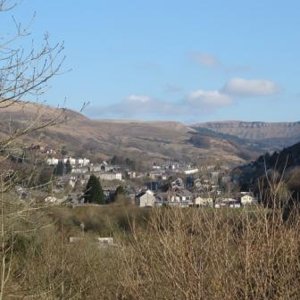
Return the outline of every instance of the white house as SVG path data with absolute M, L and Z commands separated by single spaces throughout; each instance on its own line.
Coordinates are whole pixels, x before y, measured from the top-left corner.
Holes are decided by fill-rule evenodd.
M 90 165 L 90 160 L 86 158 L 79 158 L 75 160 L 76 165 L 82 166 L 86 166 Z M 73 165 L 71 161 L 70 160 L 71 165 Z
M 149 190 L 146 191 L 136 196 L 136 200 L 139 207 L 153 207 L 155 203 L 156 199 L 153 192 Z
M 55 166 L 58 165 L 59 160 L 55 158 L 48 158 L 47 160 L 47 164 L 51 166 Z
M 198 196 L 198 197 L 194 199 L 194 204 L 198 206 L 209 206 L 213 207 L 213 198 L 208 197 L 206 198 Z
M 179 189 L 175 190 L 169 190 L 167 193 L 167 204 L 172 206 L 187 207 L 193 204 L 193 196 L 191 192 L 185 189 Z
M 136 172 L 134 171 L 128 171 L 127 174 L 130 179 L 133 179 L 137 177 Z
M 249 194 L 245 194 L 241 193 L 242 194 L 241 199 L 241 204 L 244 205 L 248 205 L 253 203 L 254 201 L 254 197 Z
M 101 173 L 97 176 L 102 180 L 117 180 L 122 181 L 122 173 Z
M 188 169 L 183 172 L 187 175 L 190 175 L 195 174 L 199 172 L 199 169 L 197 168 L 193 168 L 195 169 Z
M 62 160 L 64 161 L 62 162 L 66 164 L 68 160 L 72 166 L 76 165 L 76 159 L 71 157 L 67 157 L 69 158 L 65 158 Z
M 86 167 L 74 167 L 73 169 L 72 167 L 71 173 L 74 174 L 85 174 L 89 173 L 89 169 Z
M 159 170 L 161 169 L 161 166 L 157 165 L 154 165 L 153 164 L 152 169 Z
M 90 164 L 90 160 L 86 158 L 81 158 L 77 159 L 77 164 L 81 166 L 88 166 Z

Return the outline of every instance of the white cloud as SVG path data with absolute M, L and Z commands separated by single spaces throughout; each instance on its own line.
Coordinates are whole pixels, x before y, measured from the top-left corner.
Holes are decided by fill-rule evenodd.
M 225 84 L 224 88 L 222 90 L 225 94 L 235 96 L 245 97 L 250 96 L 266 96 L 273 95 L 279 92 L 279 86 L 275 83 L 273 81 L 261 79 L 253 79 L 251 80 L 239 78 L 233 78 Z
M 232 102 L 232 98 L 229 96 L 217 90 L 209 91 L 202 90 L 198 90 L 190 93 L 188 97 L 187 102 L 194 106 L 217 107 L 230 105 Z
M 171 118 L 175 115 L 184 115 L 185 111 L 185 107 L 183 107 L 178 103 L 173 103 L 150 97 L 145 95 L 131 94 L 118 103 L 114 104 L 104 107 L 90 107 L 87 113 L 91 116 L 96 116 L 112 118 L 141 118 L 145 117 L 156 118 L 164 118 L 166 117 Z
M 273 95 L 279 91 L 279 87 L 272 81 L 268 80 L 260 80 L 258 79 L 250 80 L 239 78 L 233 78 L 226 83 L 222 89 L 216 90 L 206 90 L 200 89 L 193 91 L 186 95 L 183 99 L 175 101 L 170 101 L 154 98 L 147 95 L 139 94 L 133 94 L 129 95 L 119 102 L 105 107 L 90 107 L 88 115 L 106 118 L 147 119 L 177 119 L 181 117 L 184 119 L 188 117 L 192 118 L 202 113 L 212 113 L 220 109 L 233 105 L 244 97 L 263 96 Z
M 235 73 L 237 72 L 241 73 L 248 72 L 252 69 L 250 66 L 246 65 L 227 65 L 221 60 L 216 56 L 210 53 L 198 52 L 192 52 L 190 55 L 191 59 L 198 64 L 202 66 L 203 66 L 216 69 L 222 71 L 226 73 Z
M 132 94 L 125 98 L 125 101 L 138 103 L 138 102 L 143 103 L 151 102 L 152 101 L 151 97 L 143 95 L 138 95 Z

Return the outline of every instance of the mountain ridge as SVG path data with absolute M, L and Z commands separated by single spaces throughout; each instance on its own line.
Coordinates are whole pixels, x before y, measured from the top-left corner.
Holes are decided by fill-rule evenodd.
M 62 112 L 66 118 L 55 127 L 45 128 L 21 138 L 21 142 L 25 144 L 39 143 L 50 146 L 58 150 L 64 147 L 70 154 L 86 156 L 96 159 L 106 159 L 114 155 L 122 156 L 148 163 L 159 160 L 179 160 L 203 164 L 213 163 L 217 161 L 232 165 L 237 165 L 254 159 L 266 151 L 278 148 L 280 143 L 288 143 L 297 138 L 298 130 L 298 124 L 290 127 L 296 130 L 287 137 L 281 134 L 273 134 L 269 140 L 263 140 L 247 138 L 235 132 L 224 132 L 210 128 L 214 127 L 212 122 L 208 125 L 186 125 L 180 122 L 172 121 L 149 121 L 127 120 L 93 120 L 78 112 L 31 103 L 25 103 L 19 102 L 5 109 L 0 108 L 0 137 L 7 136 L 14 125 L 18 128 L 40 116 L 41 120 L 53 117 Z M 271 143 L 278 138 L 275 147 Z M 221 121 L 214 124 L 223 124 Z
M 290 146 L 296 143 L 300 140 L 300 122 L 266 122 L 256 121 L 252 122 L 240 121 L 219 121 L 215 122 L 198 123 L 193 126 L 193 128 L 205 128 L 211 130 L 220 134 L 227 134 L 256 143 L 261 144 L 263 149 L 264 148 L 271 150 L 278 150 L 282 148 Z

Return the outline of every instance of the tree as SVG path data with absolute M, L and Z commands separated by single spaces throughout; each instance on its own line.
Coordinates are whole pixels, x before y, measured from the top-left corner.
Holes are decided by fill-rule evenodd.
M 11 176 L 7 176 L 9 170 L 3 167 L 12 150 L 17 139 L 34 131 L 61 123 L 65 118 L 65 114 L 64 110 L 56 110 L 54 114 L 49 116 L 47 109 L 43 106 L 39 105 L 33 105 L 23 99 L 39 100 L 48 87 L 48 83 L 50 79 L 59 73 L 64 57 L 62 56 L 63 44 L 59 43 L 52 46 L 49 39 L 49 35 L 45 34 L 43 42 L 38 48 L 32 38 L 28 26 L 23 26 L 17 22 L 16 18 L 11 19 L 11 13 L 4 14 L 14 8 L 15 4 L 10 0 L 0 0 L 0 6 L 1 24 L 6 24 L 5 29 L 1 27 L 0 40 L 0 98 L 1 128 L 6 134 L 0 141 L 0 239 L 0 245 L 1 249 L 0 258 L 0 300 L 7 298 L 7 287 L 12 273 L 14 248 L 16 242 L 15 238 L 16 232 L 22 232 L 16 226 L 17 222 L 29 220 L 36 231 L 38 225 L 32 221 L 31 214 L 37 213 L 38 209 L 37 205 L 32 201 L 22 204 L 7 200 L 4 194 L 13 189 L 18 178 L 17 171 Z M 29 120 L 25 118 L 20 117 L 25 110 L 31 114 Z M 11 119 L 10 112 L 15 112 L 19 116 L 17 120 Z M 16 29 L 9 33 L 9 21 L 12 21 L 11 26 Z M 11 293 L 9 297 L 15 298 Z
M 65 167 L 66 173 L 67 174 L 71 173 L 72 169 L 72 166 L 69 159 L 66 161 Z
M 66 171 L 66 166 L 63 161 L 60 160 L 54 169 L 54 175 L 58 176 L 62 176 L 65 175 Z
M 84 199 L 85 203 L 93 203 L 104 204 L 105 202 L 104 195 L 99 179 L 93 174 L 92 174 L 89 179 L 84 192 Z
M 64 48 L 63 44 L 58 43 L 51 47 L 49 35 L 45 33 L 43 41 L 40 47 L 36 47 L 32 39 L 29 26 L 22 26 L 13 17 L 12 28 L 16 29 L 10 33 L 0 36 L 0 112 L 8 110 L 13 106 L 15 111 L 21 112 L 26 110 L 30 111 L 32 117 L 30 121 L 26 122 L 18 120 L 9 121 L 9 116 L 5 115 L 1 116 L 2 122 L 4 117 L 7 118 L 8 136 L 0 141 L 1 150 L 7 147 L 19 137 L 27 134 L 33 131 L 57 124 L 64 119 L 64 110 L 57 110 L 56 115 L 49 117 L 44 107 L 40 105 L 31 106 L 25 99 L 38 100 L 44 94 L 48 87 L 49 80 L 56 75 L 58 75 L 64 59 L 62 52 Z M 13 8 L 15 5 L 8 6 L 13 2 L 6 0 L 0 0 L 0 13 L 4 20 L 10 21 L 5 13 Z

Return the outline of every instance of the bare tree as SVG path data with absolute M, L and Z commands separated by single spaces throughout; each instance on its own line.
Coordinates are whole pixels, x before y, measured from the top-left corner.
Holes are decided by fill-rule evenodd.
M 8 149 L 12 147 L 17 138 L 23 136 L 40 129 L 55 125 L 65 120 L 65 116 L 64 109 L 58 109 L 50 116 L 46 114 L 45 106 L 41 105 L 33 105 L 27 99 L 38 100 L 47 90 L 50 79 L 59 74 L 65 58 L 63 54 L 64 47 L 63 43 L 58 43 L 51 45 L 48 34 L 44 34 L 43 41 L 39 47 L 36 46 L 30 31 L 31 19 L 28 25 L 19 24 L 15 17 L 11 17 L 11 24 L 12 32 L 6 35 L 0 32 L 0 121 L 1 130 L 5 127 L 7 131 L 5 136 L 0 139 L 0 164 L 5 164 L 8 157 Z M 30 204 L 24 205 L 13 205 L 6 195 L 7 192 L 14 187 L 14 174 L 10 174 L 7 168 L 1 166 L 0 171 L 0 252 L 1 256 L 0 263 L 0 300 L 5 298 L 5 291 L 11 272 L 11 266 L 14 243 L 13 238 L 14 234 L 17 230 L 14 225 L 14 221 L 19 218 L 25 218 L 31 212 L 39 208 Z M 0 0 L 0 17 L 10 13 L 18 3 L 8 0 Z M 30 111 L 30 120 L 24 119 L 16 123 L 9 118 L 9 114 L 17 111 L 21 112 Z
M 37 48 L 31 34 L 30 29 L 31 21 L 28 26 L 23 26 L 12 16 L 11 23 L 14 32 L 6 36 L 0 35 L 0 112 L 8 108 L 14 107 L 14 109 L 24 110 L 28 103 L 27 98 L 36 99 L 45 93 L 48 87 L 48 84 L 51 78 L 59 74 L 62 64 L 65 59 L 63 53 L 64 47 L 63 43 L 50 44 L 49 35 L 45 34 L 41 45 Z M 63 120 L 63 110 L 58 111 L 56 115 L 50 118 L 45 116 L 42 106 L 36 106 L 35 110 L 35 114 L 29 122 L 18 128 L 10 128 L 9 137 L 0 142 L 0 146 L 4 147 L 16 138 L 33 131 L 46 127 L 54 125 Z M 8 0 L 0 0 L 0 16 L 11 11 L 17 5 Z

